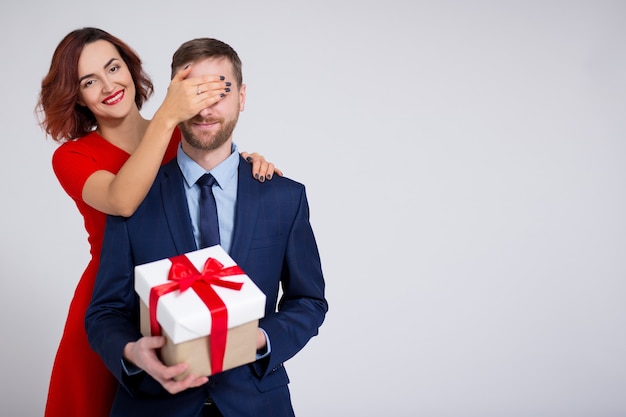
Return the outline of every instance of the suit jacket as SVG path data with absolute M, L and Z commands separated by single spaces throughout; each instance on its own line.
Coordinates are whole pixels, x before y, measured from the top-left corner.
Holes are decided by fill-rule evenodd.
M 129 218 L 108 216 L 99 271 L 85 321 L 89 342 L 120 382 L 111 416 L 197 416 L 205 399 L 210 395 L 225 416 L 293 416 L 288 386 L 289 381 L 283 363 L 296 354 L 318 332 L 328 308 L 324 293 L 325 285 L 317 246 L 309 220 L 309 210 L 304 185 L 277 175 L 270 181 L 260 183 L 252 178 L 250 164 L 240 160 L 234 232 L 230 255 L 267 296 L 265 316 L 258 324 L 267 332 L 271 345 L 271 354 L 266 358 L 211 376 L 205 386 L 174 395 L 167 393 L 160 384 L 144 372 L 129 376 L 122 368 L 122 355 L 125 344 L 140 339 L 138 298 L 134 290 L 134 266 L 196 250 L 180 169 L 175 159 L 162 167 L 149 193 L 134 215 Z M 279 288 L 282 284 L 282 294 L 279 301 Z

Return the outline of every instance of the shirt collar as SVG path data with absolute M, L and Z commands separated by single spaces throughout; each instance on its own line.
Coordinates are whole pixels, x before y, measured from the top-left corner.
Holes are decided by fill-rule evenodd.
M 225 160 L 209 171 L 215 178 L 219 186 L 223 189 L 229 186 L 236 178 L 240 158 L 237 146 L 233 141 L 230 156 Z M 180 143 L 177 152 L 177 161 L 183 175 L 187 188 L 191 188 L 201 176 L 208 172 L 193 160 L 182 150 Z

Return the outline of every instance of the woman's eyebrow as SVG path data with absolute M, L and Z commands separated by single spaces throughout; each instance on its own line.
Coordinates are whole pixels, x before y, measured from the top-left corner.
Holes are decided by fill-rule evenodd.
M 106 62 L 106 63 L 103 67 L 103 69 L 107 68 L 111 63 L 119 59 L 117 58 L 111 58 L 110 60 Z M 90 77 L 94 76 L 94 74 L 88 74 L 79 78 L 79 83 L 83 80 Z

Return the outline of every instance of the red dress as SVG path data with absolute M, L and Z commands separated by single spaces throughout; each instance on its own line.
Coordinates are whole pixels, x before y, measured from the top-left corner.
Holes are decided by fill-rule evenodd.
M 64 143 L 54 153 L 52 163 L 54 171 L 62 187 L 75 202 L 79 211 L 83 217 L 90 247 L 91 259 L 78 284 L 71 302 L 63 334 L 56 355 L 52 371 L 44 417 L 102 417 L 109 416 L 111 406 L 118 383 L 97 354 L 93 352 L 88 344 L 84 323 L 84 317 L 91 298 L 100 257 L 106 218 L 105 214 L 94 209 L 82 200 L 82 189 L 89 176 L 98 170 L 105 170 L 116 174 L 130 155 L 93 132 L 77 140 Z M 175 156 L 181 133 L 176 128 L 163 160 L 167 162 Z

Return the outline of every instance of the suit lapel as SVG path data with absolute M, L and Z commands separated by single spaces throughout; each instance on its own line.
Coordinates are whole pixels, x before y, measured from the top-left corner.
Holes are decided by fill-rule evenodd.
M 258 213 L 256 204 L 259 200 L 260 187 L 252 177 L 250 164 L 241 159 L 238 172 L 238 184 L 237 199 L 235 213 L 235 223 L 233 233 L 233 239 L 230 252 L 231 257 L 239 264 L 245 264 L 251 243 L 251 239 L 257 219 Z
M 190 252 L 197 249 L 194 238 L 192 228 L 183 181 L 182 173 L 175 158 L 163 167 L 163 179 L 161 182 L 161 197 L 168 226 L 176 248 L 179 254 Z

